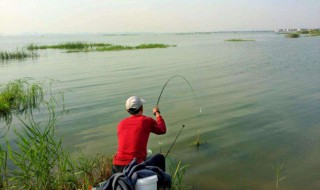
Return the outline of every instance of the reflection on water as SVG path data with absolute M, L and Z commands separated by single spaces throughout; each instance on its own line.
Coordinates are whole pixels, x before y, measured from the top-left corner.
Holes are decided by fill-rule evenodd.
M 35 43 L 40 45 L 74 41 L 99 42 L 126 45 L 136 45 L 144 43 L 160 43 L 178 45 L 170 48 L 133 51 L 78 53 L 69 54 L 59 50 L 47 50 L 39 51 L 40 57 L 34 60 L 14 61 L 0 63 L 0 78 L 1 84 L 19 77 L 32 77 L 39 80 L 50 78 L 59 81 L 54 83 L 54 90 L 65 90 L 65 101 L 68 112 L 59 124 L 59 132 L 63 135 L 67 146 L 79 147 L 89 154 L 94 154 L 99 152 L 114 153 L 116 148 L 116 125 L 120 119 L 127 116 L 124 105 L 125 100 L 132 95 L 137 95 L 146 99 L 145 114 L 152 116 L 151 111 L 165 82 L 173 75 L 182 75 L 189 80 L 197 95 L 202 108 L 202 113 L 199 117 L 199 108 L 192 93 L 184 81 L 178 78 L 172 80 L 167 86 L 161 97 L 160 108 L 168 126 L 168 133 L 163 136 L 151 136 L 149 146 L 155 153 L 159 148 L 159 142 L 163 142 L 162 151 L 167 150 L 183 124 L 186 126 L 169 155 L 188 164 L 188 181 L 196 189 L 275 189 L 275 175 L 271 165 L 284 164 L 282 175 L 286 177 L 280 184 L 281 189 L 317 189 L 320 185 L 318 172 L 320 168 L 318 160 L 320 154 L 319 143 L 320 139 L 319 102 L 320 97 L 319 78 L 320 67 L 318 61 L 320 38 L 303 37 L 296 39 L 288 39 L 270 32 L 263 33 L 223 33 L 183 35 L 165 34 L 159 35 L 110 36 L 88 35 L 17 36 L 1 36 L 0 49 L 13 49 Z M 232 38 L 255 39 L 255 42 L 232 43 L 223 41 Z M 191 143 L 198 138 L 203 142 L 198 149 Z

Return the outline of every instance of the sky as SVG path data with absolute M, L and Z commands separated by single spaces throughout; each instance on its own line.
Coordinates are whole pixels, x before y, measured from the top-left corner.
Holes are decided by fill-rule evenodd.
M 0 34 L 39 33 L 124 33 L 147 32 L 165 33 L 170 32 L 199 32 L 232 31 L 271 30 L 282 28 L 320 28 L 320 0 L 0 0 Z

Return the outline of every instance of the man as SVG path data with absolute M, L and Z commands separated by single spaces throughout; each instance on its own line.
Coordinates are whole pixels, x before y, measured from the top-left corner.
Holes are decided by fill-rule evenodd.
M 140 163 L 146 160 L 147 150 L 147 145 L 150 133 L 154 133 L 158 135 L 165 134 L 166 132 L 166 125 L 164 120 L 161 115 L 159 110 L 157 107 L 153 108 L 153 112 L 156 117 L 156 121 L 152 118 L 143 115 L 143 104 L 145 101 L 136 96 L 132 96 L 126 100 L 126 110 L 132 115 L 129 117 L 124 119 L 119 123 L 117 128 L 118 140 L 118 147 L 117 152 L 113 159 L 113 165 L 112 169 L 113 173 L 122 172 L 123 168 L 129 164 L 134 158 L 137 158 L 137 162 Z

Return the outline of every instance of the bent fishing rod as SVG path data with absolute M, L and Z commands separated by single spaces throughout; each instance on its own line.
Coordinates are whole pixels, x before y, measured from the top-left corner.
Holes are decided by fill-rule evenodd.
M 166 81 L 166 82 L 163 87 L 158 98 L 157 102 L 156 107 L 158 107 L 162 94 L 165 88 L 170 81 L 174 78 L 179 77 L 183 79 L 189 87 L 193 94 L 199 107 L 200 116 L 202 113 L 202 109 L 201 109 L 197 95 L 196 95 L 194 90 L 188 80 L 184 77 L 180 75 L 175 75 L 171 77 Z
M 184 77 L 180 75 L 175 75 L 171 77 L 166 81 L 166 82 L 163 87 L 158 98 L 157 102 L 156 107 L 158 107 L 162 94 L 165 88 L 170 81 L 174 78 L 179 77 L 183 79 L 189 87 L 193 93 L 194 96 L 196 100 L 199 107 L 200 116 L 202 114 L 202 110 L 200 106 L 199 102 L 194 90 L 188 80 Z M 166 158 L 170 152 L 175 143 L 177 139 L 181 133 L 185 126 L 186 125 L 182 125 L 182 127 L 177 135 L 174 140 L 166 154 L 165 157 Z

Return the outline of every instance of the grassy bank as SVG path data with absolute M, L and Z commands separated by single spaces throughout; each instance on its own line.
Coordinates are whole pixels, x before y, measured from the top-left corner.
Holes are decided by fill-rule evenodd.
M 132 50 L 146 49 L 157 48 L 162 48 L 175 47 L 174 45 L 158 44 L 142 44 L 135 46 L 127 46 L 110 44 L 102 43 L 95 43 L 69 42 L 71 43 L 66 43 L 54 45 L 39 45 L 31 44 L 26 48 L 30 51 L 48 49 L 63 49 L 67 50 L 68 53 L 79 52 L 83 52 L 100 51 L 98 52 L 107 51 L 111 51 Z
M 224 41 L 227 42 L 243 42 L 254 41 L 256 40 L 250 39 L 228 39 Z
M 9 60 L 13 59 L 20 60 L 27 58 L 33 58 L 38 57 L 38 54 L 34 53 L 35 52 L 28 53 L 22 50 L 17 50 L 13 52 L 3 51 L 0 52 L 0 60 Z
M 320 36 L 320 30 L 301 30 L 303 31 L 299 31 L 291 33 L 287 33 L 285 36 L 285 37 L 290 38 L 299 38 L 301 36 L 309 37 L 309 36 L 311 37 L 316 36 Z
M 303 34 L 309 36 L 320 36 L 320 30 L 306 30 L 298 32 L 299 34 Z

